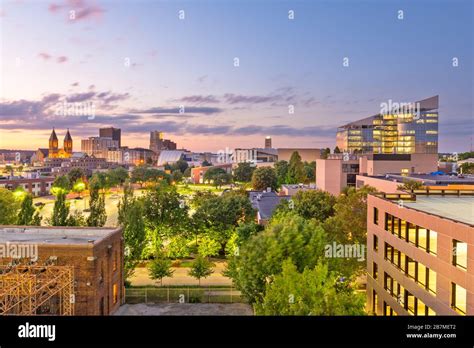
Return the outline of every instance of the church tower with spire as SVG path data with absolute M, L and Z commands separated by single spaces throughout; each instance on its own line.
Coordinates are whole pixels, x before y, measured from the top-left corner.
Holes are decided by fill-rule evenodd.
M 51 134 L 49 141 L 49 149 L 48 158 L 69 158 L 72 156 L 73 142 L 68 128 L 66 135 L 64 139 L 64 144 L 63 148 L 58 148 L 58 138 L 56 134 L 54 127 Z
M 49 139 L 49 157 L 53 158 L 57 157 L 58 151 L 58 140 L 54 127 L 53 129 Z
M 64 139 L 64 152 L 70 156 L 72 154 L 73 144 L 72 138 L 70 134 L 69 130 L 68 128 L 66 135 Z

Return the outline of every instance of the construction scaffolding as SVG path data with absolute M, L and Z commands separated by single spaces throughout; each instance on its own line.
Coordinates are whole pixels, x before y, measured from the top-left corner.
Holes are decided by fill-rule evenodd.
M 0 264 L 0 315 L 74 315 L 74 270 L 72 266 L 41 265 L 16 264 L 10 263 L 5 265 Z

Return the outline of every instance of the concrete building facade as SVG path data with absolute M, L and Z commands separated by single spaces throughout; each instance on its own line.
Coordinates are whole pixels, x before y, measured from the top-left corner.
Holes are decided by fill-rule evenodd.
M 453 192 L 451 189 L 435 195 L 431 194 L 381 194 L 368 196 L 367 233 L 367 311 L 379 315 L 474 315 L 474 210 L 474 190 Z

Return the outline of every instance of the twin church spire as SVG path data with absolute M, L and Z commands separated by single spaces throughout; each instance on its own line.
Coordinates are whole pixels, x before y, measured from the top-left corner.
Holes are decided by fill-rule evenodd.
M 63 148 L 59 150 L 59 142 L 54 127 L 49 139 L 49 152 L 48 157 L 53 158 L 67 158 L 71 157 L 72 153 L 73 145 L 73 141 L 68 128 L 65 138 L 63 142 Z

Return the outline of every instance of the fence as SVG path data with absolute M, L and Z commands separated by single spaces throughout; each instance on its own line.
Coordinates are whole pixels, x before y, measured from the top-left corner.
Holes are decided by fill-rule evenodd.
M 126 288 L 125 293 L 125 302 L 130 304 L 145 303 L 240 303 L 244 302 L 240 294 L 240 292 L 231 288 L 214 288 L 211 287 L 207 288 Z

